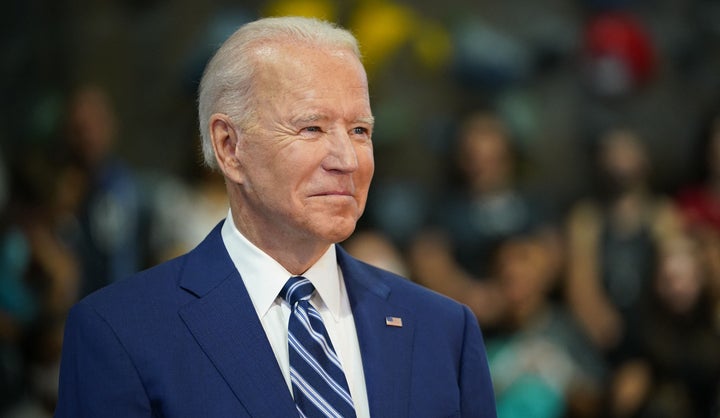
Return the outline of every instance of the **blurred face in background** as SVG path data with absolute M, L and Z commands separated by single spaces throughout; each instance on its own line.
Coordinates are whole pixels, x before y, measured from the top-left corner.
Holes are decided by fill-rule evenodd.
M 548 249 L 541 240 L 530 238 L 517 238 L 504 243 L 499 250 L 497 258 L 497 275 L 500 280 L 504 294 L 510 306 L 520 310 L 525 305 L 535 305 L 545 299 L 546 295 L 554 283 L 554 278 Z
M 459 165 L 474 191 L 482 193 L 492 193 L 509 187 L 512 181 L 513 169 L 513 163 L 510 148 L 503 125 L 497 118 L 491 115 L 479 115 L 468 121 L 461 133 L 459 153 Z
M 602 140 L 599 157 L 601 170 L 608 187 L 613 191 L 622 191 L 636 187 L 645 183 L 649 164 L 645 150 L 636 135 L 631 132 L 623 130 L 616 130 L 608 133 Z
M 107 96 L 100 88 L 93 86 L 84 86 L 76 92 L 69 103 L 68 112 L 68 144 L 73 154 L 83 166 L 94 167 L 101 163 L 110 153 L 113 146 L 116 126 L 115 117 Z
M 663 305 L 675 314 L 682 315 L 690 312 L 696 306 L 702 290 L 704 279 L 704 275 L 699 254 L 694 241 L 686 237 L 676 237 L 662 247 L 659 259 L 659 267 L 656 279 L 656 292 Z

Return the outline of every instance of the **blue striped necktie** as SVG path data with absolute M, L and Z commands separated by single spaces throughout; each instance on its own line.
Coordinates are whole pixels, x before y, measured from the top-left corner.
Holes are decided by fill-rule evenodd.
M 309 280 L 301 276 L 295 276 L 290 278 L 281 291 L 280 296 L 289 303 L 292 311 L 289 319 L 288 334 L 290 373 L 293 395 L 300 417 L 315 418 L 335 417 L 340 418 L 356 417 L 346 378 L 319 312 L 308 302 L 315 290 Z

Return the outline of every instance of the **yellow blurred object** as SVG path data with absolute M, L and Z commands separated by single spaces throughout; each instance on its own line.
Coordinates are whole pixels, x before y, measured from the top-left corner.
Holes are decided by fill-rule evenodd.
M 413 11 L 406 7 L 396 4 L 380 0 L 368 0 L 361 3 L 351 19 L 350 28 L 359 41 L 364 58 L 364 64 L 369 74 L 381 66 L 385 60 L 411 38 L 415 27 L 415 17 Z
M 331 0 L 279 0 L 281 1 L 270 2 L 266 9 L 266 16 L 298 16 L 319 18 L 330 21 L 336 21 L 337 10 L 335 2 Z
M 426 21 L 418 26 L 419 30 L 413 44 L 413 50 L 423 65 L 429 69 L 436 70 L 444 66 L 448 63 L 452 53 L 452 41 L 450 36 L 443 26 L 432 22 Z
M 452 45 L 450 36 L 442 25 L 434 22 L 421 20 L 410 7 L 400 5 L 389 0 L 358 0 L 351 15 L 348 27 L 358 39 L 367 73 L 371 76 L 405 45 L 410 45 L 413 54 L 423 67 L 435 70 L 443 67 L 451 57 Z M 266 16 L 297 16 L 314 17 L 336 22 L 338 18 L 338 2 L 331 0 L 279 0 L 268 3 L 265 12 Z

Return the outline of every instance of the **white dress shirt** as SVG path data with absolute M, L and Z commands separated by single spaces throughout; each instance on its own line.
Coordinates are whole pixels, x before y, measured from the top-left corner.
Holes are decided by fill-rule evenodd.
M 289 304 L 278 296 L 285 283 L 292 275 L 284 267 L 245 238 L 236 227 L 230 211 L 221 231 L 223 242 L 233 262 L 241 276 L 269 341 L 289 389 L 292 393 L 289 369 L 288 336 L 288 323 L 291 310 Z M 311 303 L 316 307 L 322 317 L 331 340 L 343 367 L 358 418 L 369 418 L 369 408 L 361 355 L 354 322 L 342 274 L 336 259 L 335 245 L 331 245 L 321 258 L 303 274 L 314 285 L 316 292 L 311 299 Z

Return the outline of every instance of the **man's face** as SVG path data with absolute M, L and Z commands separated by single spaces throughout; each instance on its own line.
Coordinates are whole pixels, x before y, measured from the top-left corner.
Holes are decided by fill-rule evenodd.
M 352 233 L 364 209 L 374 166 L 371 137 L 373 124 L 365 72 L 359 60 L 349 51 L 328 51 L 301 46 L 272 45 L 258 50 L 257 55 L 261 63 L 253 90 L 255 94 L 254 118 L 249 127 L 241 131 L 235 154 L 240 166 L 240 184 L 242 223 L 252 223 L 255 230 L 280 240 L 323 242 L 331 243 L 342 241 Z

